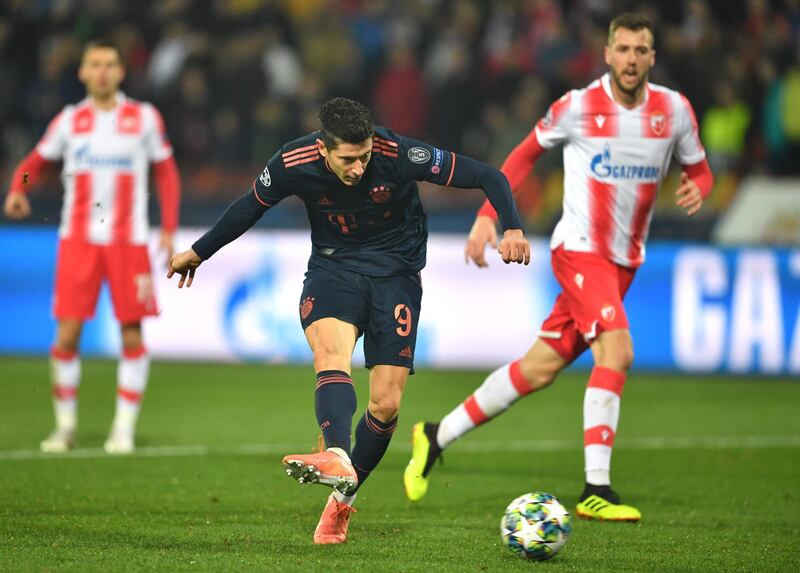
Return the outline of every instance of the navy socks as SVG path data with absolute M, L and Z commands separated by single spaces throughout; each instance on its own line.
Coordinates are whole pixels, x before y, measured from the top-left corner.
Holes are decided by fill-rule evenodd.
M 315 404 L 317 420 L 325 441 L 326 448 L 338 447 L 347 452 L 356 471 L 360 487 L 385 454 L 397 424 L 397 416 L 388 422 L 381 422 L 367 410 L 358 422 L 355 431 L 356 442 L 351 454 L 351 438 L 352 418 L 356 409 L 356 395 L 350 375 L 342 371 L 328 370 L 317 373 L 317 384 L 315 394 Z
M 326 448 L 337 447 L 342 449 L 349 454 L 351 446 L 351 438 L 352 418 L 356 409 L 356 395 L 351 378 L 346 372 L 333 370 L 317 372 L 317 382 L 315 394 L 315 404 L 316 416 L 325 441 Z
M 397 425 L 397 416 L 388 422 L 382 422 L 376 418 L 367 410 L 358 423 L 355 431 L 356 443 L 351 456 L 351 460 L 358 476 L 358 488 L 362 485 L 370 473 L 378 464 L 385 453 Z

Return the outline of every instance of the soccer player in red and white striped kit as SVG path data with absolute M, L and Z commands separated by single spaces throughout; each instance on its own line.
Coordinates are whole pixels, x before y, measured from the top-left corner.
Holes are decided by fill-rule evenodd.
M 93 316 L 102 280 L 108 281 L 115 313 L 121 325 L 122 355 L 118 367 L 116 413 L 105 447 L 106 452 L 120 454 L 133 452 L 136 423 L 149 372 L 149 359 L 142 338 L 141 320 L 158 312 L 153 290 L 148 249 L 148 168 L 153 165 L 162 217 L 160 245 L 169 259 L 173 252 L 173 235 L 178 223 L 180 179 L 161 116 L 152 105 L 128 98 L 118 89 L 125 74 L 119 50 L 107 41 L 96 41 L 85 46 L 78 76 L 86 88 L 87 97 L 76 105 L 68 105 L 52 120 L 40 142 L 15 170 L 4 206 L 6 216 L 21 220 L 32 212 L 26 193 L 49 163 L 63 161 L 62 180 L 65 191 L 60 225 L 53 308 L 58 327 L 51 353 L 53 394 L 56 428 L 41 444 L 41 450 L 50 453 L 65 452 L 74 446 L 77 423 L 77 395 L 82 371 L 78 351 L 83 322 Z
M 610 459 L 620 413 L 620 402 L 628 372 L 633 360 L 633 345 L 622 300 L 645 256 L 645 244 L 657 194 L 674 154 L 683 171 L 676 194 L 677 204 L 691 216 L 697 213 L 713 185 L 691 105 L 681 93 L 648 82 L 648 74 L 655 61 L 652 27 L 644 16 L 626 13 L 611 21 L 605 55 L 610 72 L 583 89 L 570 91 L 552 105 L 527 138 L 511 152 L 501 168 L 515 191 L 544 152 L 562 142 L 565 172 L 563 214 L 553 233 L 551 245 L 553 271 L 563 290 L 527 355 L 494 371 L 474 393 L 437 423 L 418 423 L 413 427 L 413 456 L 404 474 L 405 493 L 416 502 L 427 492 L 430 470 L 443 449 L 470 430 L 496 417 L 520 398 L 550 385 L 559 373 L 590 347 L 594 362 L 585 394 L 583 410 L 586 484 L 575 511 L 579 516 L 597 520 L 636 521 L 642 516 L 636 508 L 622 503 L 610 483 Z M 495 219 L 491 206 L 485 204 L 479 212 L 466 245 L 466 258 L 484 267 L 484 245 L 496 243 Z

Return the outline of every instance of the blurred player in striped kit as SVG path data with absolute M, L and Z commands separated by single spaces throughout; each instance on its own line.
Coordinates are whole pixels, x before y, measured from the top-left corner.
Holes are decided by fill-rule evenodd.
M 26 192 L 48 164 L 63 160 L 62 181 L 65 190 L 60 224 L 53 311 L 58 325 L 51 356 L 56 430 L 40 444 L 43 452 L 60 453 L 74 447 L 77 422 L 77 399 L 81 368 L 78 350 L 84 320 L 93 317 L 102 281 L 108 281 L 115 313 L 121 325 L 122 353 L 118 368 L 116 413 L 105 448 L 108 453 L 124 454 L 134 451 L 135 426 L 148 378 L 149 360 L 142 338 L 141 320 L 158 312 L 152 286 L 150 262 L 147 248 L 148 230 L 148 169 L 153 164 L 162 216 L 160 246 L 169 258 L 173 252 L 173 235 L 178 223 L 180 184 L 178 172 L 160 114 L 152 105 L 127 98 L 118 88 L 125 74 L 118 48 L 103 40 L 86 45 L 79 70 L 79 78 L 86 87 L 87 97 L 76 105 L 68 105 L 53 119 L 41 140 L 15 171 L 4 206 L 5 215 L 16 220 L 26 218 L 31 211 Z

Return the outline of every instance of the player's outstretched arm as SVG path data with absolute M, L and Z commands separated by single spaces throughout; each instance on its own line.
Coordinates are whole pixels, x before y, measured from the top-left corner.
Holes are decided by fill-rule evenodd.
M 505 263 L 514 262 L 528 264 L 530 260 L 530 247 L 524 236 L 521 223 L 508 180 L 502 172 L 492 166 L 469 157 L 438 149 L 425 143 L 408 138 L 400 137 L 402 153 L 400 155 L 403 176 L 420 181 L 425 180 L 443 186 L 468 189 L 480 188 L 486 196 L 491 207 L 493 216 L 499 219 L 504 235 L 498 249 Z M 497 235 L 490 216 L 484 220 L 479 218 L 474 225 L 465 252 L 466 261 L 473 260 L 479 266 L 486 266 L 483 251 L 487 242 L 495 246 Z
M 254 190 L 244 194 L 232 203 L 215 223 L 213 227 L 195 242 L 192 247 L 202 260 L 207 260 L 220 249 L 227 244 L 235 240 L 253 226 L 270 207 L 258 200 Z
M 499 217 L 504 233 L 497 250 L 505 263 L 515 262 L 529 264 L 530 260 L 530 247 L 524 236 L 521 223 L 507 178 L 498 170 L 486 164 L 464 156 L 459 156 L 454 162 L 451 186 L 464 188 L 475 187 L 482 189 Z M 475 234 L 471 251 L 476 255 L 473 259 L 478 266 L 486 266 L 482 251 L 486 243 L 497 239 L 488 228 L 489 217 L 473 226 Z M 466 258 L 470 258 L 470 246 L 468 242 Z
M 498 246 L 495 222 L 490 216 L 479 215 L 476 219 L 469 235 L 465 249 L 465 261 L 467 265 L 471 259 L 479 267 L 487 267 L 488 263 L 485 258 L 485 248 L 488 243 L 499 252 L 503 261 L 507 264 L 513 262 L 529 264 L 530 260 L 530 246 L 521 229 L 507 229 Z
M 187 288 L 191 286 L 195 275 L 196 269 L 202 264 L 202 260 L 193 249 L 177 253 L 172 256 L 168 264 L 168 269 L 167 278 L 171 278 L 175 274 L 179 274 L 180 278 L 178 284 L 178 288 L 182 288 L 185 284 Z
M 231 204 L 211 229 L 196 241 L 189 250 L 178 253 L 172 256 L 169 264 L 167 277 L 171 278 L 176 273 L 182 275 L 177 287 L 182 288 L 185 283 L 188 288 L 192 284 L 196 268 L 220 249 L 240 236 L 250 228 L 263 214 L 268 208 L 257 200 L 253 190 L 242 196 Z
M 465 258 L 468 263 L 470 259 L 479 267 L 489 266 L 483 254 L 487 243 L 496 249 L 497 245 L 496 223 L 498 219 L 498 215 L 488 198 L 479 210 L 465 247 Z M 535 129 L 508 155 L 501 168 L 501 172 L 506 176 L 513 193 L 517 191 L 524 180 L 532 170 L 537 160 L 547 150 L 539 144 Z

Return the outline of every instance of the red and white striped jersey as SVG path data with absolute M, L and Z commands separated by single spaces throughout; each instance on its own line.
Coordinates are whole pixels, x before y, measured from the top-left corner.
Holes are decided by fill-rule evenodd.
M 673 154 L 682 165 L 693 165 L 705 159 L 705 152 L 699 139 L 695 115 L 688 100 L 680 93 L 655 84 L 647 84 L 644 102 L 634 109 L 627 109 L 613 100 L 609 75 L 606 74 L 583 89 L 570 91 L 552 105 L 534 129 L 540 146 L 547 149 L 564 142 L 564 186 L 563 214 L 552 235 L 551 249 L 563 245 L 566 250 L 598 253 L 623 266 L 635 268 L 644 262 L 645 246 L 657 193 L 668 170 Z
M 88 97 L 76 105 L 67 105 L 51 122 L 45 134 L 37 145 L 36 150 L 47 161 L 64 161 L 61 177 L 65 191 L 59 234 L 60 238 L 80 239 L 95 244 L 146 244 L 148 236 L 148 180 L 149 164 L 164 161 L 172 155 L 172 148 L 167 137 L 161 115 L 151 104 L 128 99 L 120 91 L 115 108 L 105 111 L 96 108 Z

